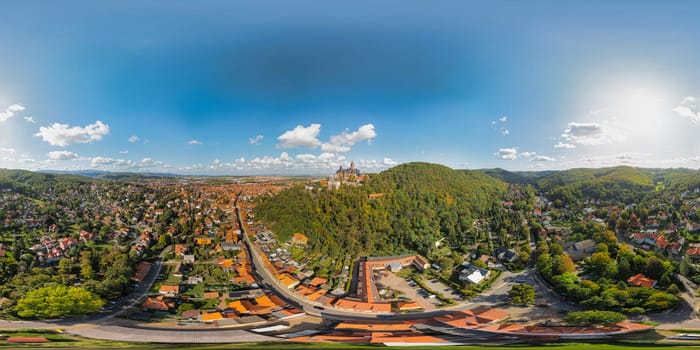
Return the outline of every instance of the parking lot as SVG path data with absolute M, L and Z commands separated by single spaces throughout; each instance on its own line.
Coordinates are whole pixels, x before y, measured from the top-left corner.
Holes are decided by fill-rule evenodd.
M 404 280 L 406 279 L 396 276 L 395 274 L 388 271 L 383 271 L 379 274 L 379 278 L 376 279 L 377 283 L 385 286 L 389 286 L 393 289 L 402 292 L 403 297 L 417 302 L 422 306 L 425 311 L 436 310 L 436 305 L 440 303 L 440 299 L 420 295 L 418 291 L 420 288 L 415 282 Z
M 424 283 L 433 291 L 441 294 L 445 297 L 453 300 L 457 302 L 462 301 L 463 299 L 460 294 L 460 293 L 456 291 L 451 287 L 447 285 L 441 281 L 437 279 L 423 279 Z

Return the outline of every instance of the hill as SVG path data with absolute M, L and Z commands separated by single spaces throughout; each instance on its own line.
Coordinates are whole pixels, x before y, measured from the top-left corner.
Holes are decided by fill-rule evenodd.
M 519 171 L 513 172 L 509 171 L 499 168 L 493 169 L 479 169 L 478 171 L 495 178 L 508 183 L 513 184 L 534 184 L 536 180 L 545 176 L 555 173 L 557 171 Z
M 36 192 L 45 192 L 51 190 L 57 190 L 64 187 L 68 188 L 78 183 L 86 183 L 94 181 L 85 177 L 74 175 L 63 175 L 35 172 L 23 170 L 0 169 L 0 189 L 11 189 L 20 193 L 31 196 L 36 194 Z
M 256 209 L 256 217 L 267 223 L 283 241 L 290 238 L 293 233 L 302 232 L 308 236 L 311 250 L 330 256 L 395 254 L 413 252 L 426 254 L 435 242 L 443 238 L 456 245 L 461 244 L 462 235 L 470 230 L 474 218 L 487 212 L 494 203 L 500 203 L 507 188 L 506 183 L 475 171 L 457 171 L 441 165 L 422 163 L 406 163 L 375 175 L 362 187 L 344 187 L 335 191 L 324 189 L 309 191 L 300 186 L 286 190 L 273 197 L 261 198 Z M 370 199 L 370 193 L 382 193 L 382 197 Z
M 559 199 L 565 202 L 572 202 L 586 198 L 593 198 L 611 202 L 634 202 L 654 191 L 654 180 L 652 175 L 637 168 L 626 166 L 618 166 L 608 168 L 592 169 L 582 168 L 560 171 L 541 178 L 536 181 L 537 188 L 548 194 L 553 200 Z

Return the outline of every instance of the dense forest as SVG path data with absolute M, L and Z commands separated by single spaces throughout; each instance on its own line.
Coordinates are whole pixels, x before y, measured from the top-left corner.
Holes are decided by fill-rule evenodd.
M 438 240 L 444 238 L 457 246 L 472 229 L 473 221 L 487 213 L 495 202 L 500 204 L 506 194 L 507 184 L 479 172 L 458 171 L 439 165 L 422 163 L 407 163 L 372 176 L 363 187 L 343 187 L 335 191 L 319 188 L 311 191 L 299 186 L 282 192 L 276 196 L 260 198 L 255 217 L 269 224 L 282 240 L 287 240 L 295 231 L 307 234 L 312 250 L 331 256 L 342 256 L 346 253 L 365 255 L 379 255 L 415 252 L 426 254 Z M 370 199 L 370 194 L 381 194 L 380 198 Z

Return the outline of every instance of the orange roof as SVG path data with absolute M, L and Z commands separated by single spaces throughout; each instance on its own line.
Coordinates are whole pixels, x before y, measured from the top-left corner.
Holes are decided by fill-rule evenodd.
M 277 305 L 266 295 L 263 295 L 255 299 L 257 305 L 260 306 L 269 307 L 273 307 Z
M 315 277 L 307 284 L 311 285 L 309 286 L 318 287 L 323 284 L 327 283 L 328 279 L 329 278 L 319 277 Z
M 639 273 L 629 278 L 627 282 L 631 285 L 634 286 L 642 287 L 651 288 L 655 285 L 657 281 L 646 277 L 646 276 L 641 273 Z
M 255 283 L 255 278 L 249 275 L 244 275 L 246 276 L 237 276 L 232 278 L 233 283 L 245 283 L 249 285 Z
M 211 244 L 213 240 L 211 239 L 213 238 L 203 237 L 202 237 L 195 238 L 195 240 L 198 245 L 204 245 Z
M 287 287 L 290 288 L 299 283 L 298 279 L 297 279 L 290 275 L 286 273 L 285 274 L 281 274 L 278 276 L 280 283 L 281 283 Z
M 269 297 L 272 302 L 276 305 L 280 307 L 284 307 L 287 306 L 287 303 L 278 296 L 274 294 L 270 294 Z
M 412 325 L 407 323 L 362 323 L 341 322 L 334 328 L 340 330 L 355 330 L 378 331 L 407 331 L 411 330 Z
M 294 233 L 292 239 L 293 242 L 300 244 L 307 244 L 308 239 L 306 235 L 299 233 Z
M 653 328 L 652 326 L 636 323 L 635 323 L 628 321 L 624 321 L 617 324 L 615 325 L 621 328 L 623 330 L 633 331 L 642 330 Z
M 188 249 L 187 245 L 183 244 L 176 244 L 174 248 L 175 253 L 178 254 L 184 254 L 187 250 Z
M 204 298 L 207 299 L 216 299 L 220 297 L 220 296 L 219 292 L 215 291 L 211 291 L 213 292 L 205 292 L 204 294 Z
M 317 290 L 310 294 L 306 297 L 313 301 L 317 301 L 319 298 L 325 294 L 325 291 L 323 290 Z
M 502 310 L 488 307 L 478 307 L 471 310 L 463 311 L 435 318 L 436 320 L 454 327 L 461 328 L 473 328 L 490 323 L 494 321 L 502 319 L 508 316 L 508 313 Z
M 234 259 L 226 259 L 218 261 L 218 265 L 222 268 L 228 268 L 232 267 L 234 263 L 233 260 Z
M 155 298 L 151 298 L 149 297 L 142 303 L 142 307 L 147 309 L 156 310 L 166 311 L 169 310 L 169 305 L 168 307 L 167 303 L 162 300 L 162 297 Z
M 228 307 L 234 309 L 236 312 L 241 313 L 248 313 L 248 311 L 246 307 L 242 304 L 240 300 L 236 300 L 229 303 L 228 302 Z
M 224 318 L 222 314 L 219 312 L 214 312 L 210 313 L 205 313 L 201 315 L 202 319 L 202 321 L 206 322 L 210 321 L 214 321 L 219 320 Z
M 446 340 L 439 338 L 431 336 L 421 335 L 394 335 L 391 333 L 375 332 L 371 334 L 371 343 L 398 343 L 396 342 L 405 343 L 439 343 L 446 342 Z
M 342 309 L 359 311 L 366 312 L 380 312 L 387 313 L 391 312 L 391 303 L 370 303 L 358 301 L 354 301 L 346 299 L 339 299 L 334 305 L 334 307 Z
M 484 306 L 470 310 L 475 314 L 477 318 L 483 321 L 491 322 L 499 320 L 505 318 L 510 314 L 502 310 L 495 308 L 491 308 Z
M 160 293 L 179 293 L 180 291 L 180 286 L 178 285 L 161 285 L 160 289 L 159 290 Z

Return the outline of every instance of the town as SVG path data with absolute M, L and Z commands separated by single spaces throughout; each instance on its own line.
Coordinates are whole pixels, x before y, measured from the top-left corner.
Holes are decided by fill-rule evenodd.
M 282 239 L 265 223 L 257 219 L 259 201 L 297 186 L 310 193 L 362 187 L 368 177 L 351 164 L 348 171 L 341 169 L 329 179 L 267 177 L 247 178 L 156 178 L 124 183 L 81 179 L 68 188 L 37 192 L 40 198 L 12 187 L 2 189 L 0 209 L 3 222 L 0 256 L 3 262 L 2 313 L 44 317 L 38 310 L 23 309 L 21 299 L 46 278 L 93 292 L 108 302 L 90 316 L 96 319 L 117 316 L 119 323 L 168 331 L 176 328 L 249 330 L 261 337 L 279 337 L 296 341 L 323 341 L 433 344 L 438 343 L 461 343 L 475 334 L 497 342 L 505 337 L 574 339 L 647 331 L 651 326 L 630 321 L 655 321 L 655 316 L 646 313 L 666 310 L 684 302 L 694 315 L 698 304 L 693 292 L 700 278 L 698 226 L 700 207 L 700 189 L 695 188 L 648 203 L 632 203 L 620 206 L 593 197 L 565 205 L 510 185 L 508 197 L 496 207 L 500 215 L 522 221 L 528 229 L 525 235 L 516 231 L 497 232 L 487 217 L 476 219 L 470 227 L 482 237 L 461 248 L 458 255 L 445 239 L 434 241 L 429 258 L 419 254 L 335 257 L 315 254 L 307 232 L 294 232 L 289 239 Z M 582 309 L 581 304 L 623 311 L 630 317 L 604 329 L 568 326 L 555 320 Z M 608 290 L 644 296 L 639 302 L 603 298 Z M 369 202 L 381 201 L 388 197 L 381 193 L 369 193 Z M 460 261 L 440 259 L 436 256 L 458 256 Z M 113 279 L 118 272 L 130 274 L 128 278 Z M 110 335 L 126 341 L 130 336 Z

